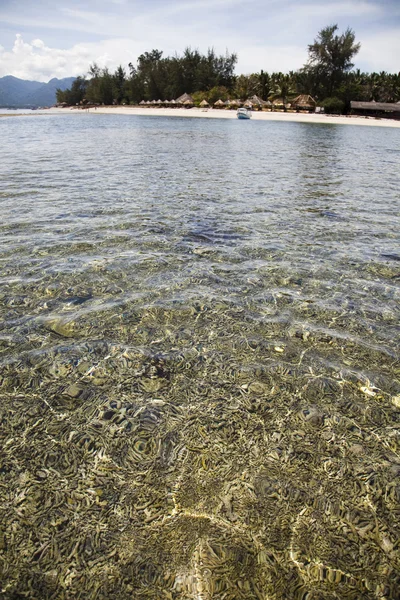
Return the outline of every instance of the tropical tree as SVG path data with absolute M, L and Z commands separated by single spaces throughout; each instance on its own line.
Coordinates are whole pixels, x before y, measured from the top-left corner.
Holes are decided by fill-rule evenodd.
M 286 109 L 286 105 L 289 99 L 296 94 L 296 86 L 292 74 L 286 74 L 280 73 L 275 75 L 272 90 L 271 99 L 283 98 L 282 99 L 285 111 Z
M 113 77 L 114 81 L 114 99 L 116 100 L 117 104 L 121 104 L 125 96 L 126 92 L 125 83 L 126 85 L 126 73 L 122 66 L 120 65 L 115 72 Z
M 102 100 L 100 87 L 101 83 L 101 78 L 102 74 L 101 69 L 96 63 L 92 63 L 89 68 L 88 74 L 90 78 L 87 86 L 86 97 L 89 102 L 101 104 L 103 102 Z
M 212 105 L 220 99 L 224 101 L 228 99 L 230 94 L 229 89 L 224 86 L 214 86 L 214 87 L 207 91 L 206 98 L 210 105 Z
M 260 93 L 260 80 L 258 74 L 253 74 L 249 75 L 241 75 L 237 77 L 234 89 L 234 95 L 238 98 L 245 99 Z
M 355 33 L 349 28 L 341 35 L 336 34 L 339 25 L 335 24 L 324 28 L 318 34 L 313 44 L 308 46 L 309 59 L 304 69 L 314 75 L 319 81 L 319 85 L 326 96 L 332 96 L 337 88 L 341 83 L 345 75 L 354 65 L 352 60 L 358 52 L 360 48 L 360 44 L 355 42 Z
M 56 98 L 58 103 L 62 103 L 64 102 L 70 105 L 74 105 L 79 104 L 83 101 L 86 96 L 86 91 L 88 83 L 84 77 L 78 76 L 73 82 L 70 89 L 63 90 L 57 89 L 56 92 Z
M 258 74 L 259 84 L 259 94 L 263 100 L 267 100 L 272 91 L 272 81 L 270 75 L 262 70 L 261 70 L 259 76 Z

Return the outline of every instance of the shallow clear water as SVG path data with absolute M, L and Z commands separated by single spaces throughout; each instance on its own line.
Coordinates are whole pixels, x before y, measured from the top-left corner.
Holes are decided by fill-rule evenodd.
M 6 598 L 150 598 L 195 599 L 395 598 L 399 587 L 399 472 L 398 418 L 400 402 L 399 364 L 400 234 L 400 131 L 394 129 L 271 122 L 73 114 L 0 119 L 0 140 L 0 396 L 0 523 L 1 589 Z

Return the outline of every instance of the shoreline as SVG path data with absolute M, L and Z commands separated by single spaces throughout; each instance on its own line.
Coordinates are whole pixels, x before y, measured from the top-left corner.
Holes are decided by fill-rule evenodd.
M 369 126 L 400 128 L 400 121 L 389 119 L 377 119 L 372 117 L 354 116 L 337 116 L 313 113 L 309 114 L 299 113 L 269 112 L 254 111 L 252 114 L 252 120 L 272 121 L 280 121 L 304 123 Z M 89 109 L 89 114 L 112 114 L 144 116 L 166 116 L 188 118 L 213 118 L 236 119 L 236 110 L 205 109 L 195 108 L 188 109 L 184 108 L 146 108 L 126 106 L 103 106 Z M 49 109 L 50 112 L 56 110 L 62 112 L 69 109 Z M 76 112 L 80 112 L 80 110 L 70 109 Z M 87 113 L 84 108 L 82 112 Z
M 130 115 L 136 116 L 198 118 L 236 119 L 236 110 L 207 109 L 193 108 L 189 109 L 183 108 L 146 108 L 126 106 L 100 106 L 95 108 L 84 109 L 68 108 L 51 108 L 43 110 L 34 111 L 34 113 L 0 114 L 0 117 L 25 116 L 69 114 L 78 114 L 82 115 L 93 114 Z M 338 116 L 313 113 L 309 114 L 305 113 L 263 112 L 253 111 L 251 120 L 308 123 L 321 124 L 346 125 L 400 128 L 400 120 L 359 116 Z

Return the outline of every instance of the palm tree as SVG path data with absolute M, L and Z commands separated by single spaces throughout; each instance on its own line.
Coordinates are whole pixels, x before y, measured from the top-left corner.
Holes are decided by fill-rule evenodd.
M 278 73 L 276 76 L 273 87 L 272 99 L 282 98 L 285 112 L 286 110 L 286 105 L 290 97 L 296 95 L 296 86 L 293 78 L 290 74 L 286 74 Z

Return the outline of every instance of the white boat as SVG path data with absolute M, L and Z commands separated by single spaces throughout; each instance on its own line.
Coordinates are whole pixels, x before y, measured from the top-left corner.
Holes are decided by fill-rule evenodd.
M 251 117 L 251 112 L 249 109 L 242 107 L 244 108 L 239 108 L 237 111 L 237 118 L 240 119 L 250 119 Z

